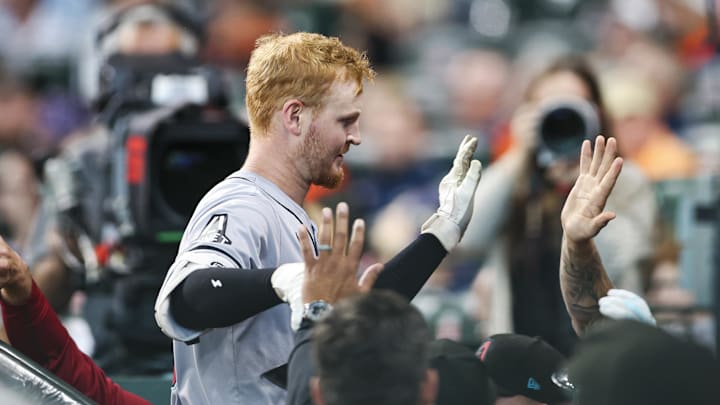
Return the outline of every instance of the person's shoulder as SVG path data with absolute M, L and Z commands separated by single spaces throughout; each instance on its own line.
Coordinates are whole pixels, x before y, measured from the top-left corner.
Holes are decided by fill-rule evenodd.
M 260 189 L 256 184 L 234 176 L 230 175 L 215 186 L 204 196 L 198 204 L 192 221 L 205 223 L 217 217 L 224 217 L 228 220 L 235 223 L 239 222 L 252 225 L 256 228 L 264 223 L 268 226 L 276 220 L 275 207 L 276 203 L 264 193 Z
M 206 197 L 212 197 L 210 198 L 233 200 L 238 198 L 254 200 L 257 196 L 261 194 L 260 190 L 257 185 L 233 174 L 230 174 L 218 183 L 207 193 Z
M 258 185 L 236 176 L 230 175 L 211 188 L 200 202 L 200 205 L 206 205 L 210 207 L 243 211 L 247 210 L 254 211 L 272 211 L 274 201 L 266 195 L 262 191 Z

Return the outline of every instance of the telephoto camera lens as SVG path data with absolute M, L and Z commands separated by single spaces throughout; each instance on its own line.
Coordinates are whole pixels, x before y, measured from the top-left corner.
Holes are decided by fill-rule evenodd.
M 541 165 L 545 166 L 559 159 L 564 159 L 577 156 L 582 143 L 586 139 L 590 139 L 599 134 L 599 119 L 596 109 L 589 101 L 579 99 L 566 99 L 543 106 L 540 115 L 538 127 L 540 142 L 538 153 L 538 160 Z

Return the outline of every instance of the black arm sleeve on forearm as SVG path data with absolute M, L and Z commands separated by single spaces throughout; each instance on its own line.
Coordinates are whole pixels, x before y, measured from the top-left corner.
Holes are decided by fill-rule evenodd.
M 390 289 L 402 295 L 408 299 L 412 300 L 442 261 L 448 253 L 437 238 L 431 234 L 421 234 L 417 239 L 386 263 L 375 284 L 374 289 Z
M 178 324 L 189 329 L 200 330 L 230 326 L 253 316 L 282 302 L 278 297 L 272 287 L 270 279 L 275 269 L 262 269 L 252 270 L 217 268 L 208 268 L 192 272 L 171 294 L 170 310 L 173 317 Z

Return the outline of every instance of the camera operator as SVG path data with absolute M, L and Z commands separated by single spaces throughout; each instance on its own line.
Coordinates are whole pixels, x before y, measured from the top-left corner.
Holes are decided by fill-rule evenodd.
M 67 276 L 73 279 L 74 285 L 85 289 L 88 297 L 85 313 L 97 342 L 94 358 L 108 372 L 158 373 L 172 370 L 171 343 L 156 326 L 153 319 L 152 303 L 177 248 L 176 228 L 181 231 L 190 214 L 184 204 L 193 204 L 209 187 L 230 172 L 225 166 L 236 168 L 242 161 L 247 143 L 246 127 L 230 114 L 217 76 L 212 69 L 201 64 L 199 58 L 204 39 L 204 26 L 183 9 L 166 3 L 137 2 L 113 11 L 100 27 L 96 36 L 94 60 L 98 63 L 98 90 L 94 100 L 98 116 L 92 126 L 70 137 L 57 158 L 47 163 L 46 174 L 49 192 L 45 199 L 52 223 L 45 232 L 56 232 L 62 241 L 59 251 Z M 181 191 L 185 197 L 181 202 L 176 197 Z
M 493 282 L 490 313 L 487 334 L 513 332 L 533 336 L 540 336 L 567 355 L 571 352 L 576 338 L 564 308 L 558 280 L 561 236 L 560 213 L 564 201 L 578 174 L 578 157 L 582 141 L 595 138 L 598 133 L 608 135 L 603 104 L 596 78 L 584 60 L 574 57 L 563 57 L 552 64 L 531 82 L 526 92 L 524 103 L 514 114 L 511 125 L 514 146 L 488 168 L 475 199 L 474 215 L 461 246 L 469 253 L 480 253 L 484 259 L 484 268 L 479 274 L 475 284 Z M 609 209 L 617 213 L 620 220 L 612 223 L 598 240 L 598 249 L 613 281 L 619 288 L 640 291 L 639 278 L 643 262 L 652 254 L 651 243 L 655 213 L 654 193 L 637 168 L 627 164 L 608 203 Z

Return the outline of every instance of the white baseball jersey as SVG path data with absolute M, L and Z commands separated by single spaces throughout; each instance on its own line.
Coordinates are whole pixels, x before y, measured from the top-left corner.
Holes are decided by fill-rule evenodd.
M 287 392 L 263 377 L 264 373 L 286 363 L 293 345 L 289 305 L 278 305 L 242 322 L 229 327 L 200 331 L 187 329 L 177 324 L 170 314 L 170 294 L 189 274 L 198 269 L 213 267 L 239 268 L 248 271 L 252 269 L 273 268 L 285 263 L 304 261 L 296 233 L 301 222 L 311 230 L 314 242 L 316 228 L 304 210 L 271 182 L 251 172 L 241 169 L 222 181 L 206 194 L 199 203 L 185 230 L 176 259 L 168 272 L 155 305 L 155 317 L 162 330 L 173 339 L 176 382 L 172 389 L 172 405 L 227 404 L 284 404 Z M 185 343 L 197 338 L 199 342 L 189 345 Z

